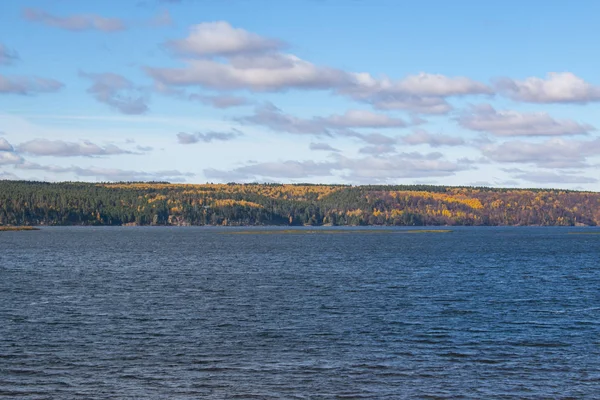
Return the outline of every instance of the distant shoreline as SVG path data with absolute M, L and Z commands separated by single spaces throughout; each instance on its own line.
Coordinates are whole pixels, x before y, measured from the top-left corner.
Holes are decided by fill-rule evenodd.
M 0 232 L 13 231 L 38 231 L 41 229 L 36 227 L 30 226 L 0 226 Z
M 0 181 L 0 225 L 5 226 L 285 226 L 405 226 L 409 227 L 446 226 L 600 226 L 600 193 L 537 189 L 524 190 L 411 185 L 342 186 L 338 185 L 220 184 L 186 185 L 162 183 L 52 183 L 9 181 Z

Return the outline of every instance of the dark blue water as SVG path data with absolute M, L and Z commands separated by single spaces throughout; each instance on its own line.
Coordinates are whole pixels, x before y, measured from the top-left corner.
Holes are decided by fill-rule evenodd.
M 195 228 L 48 228 L 41 231 L 0 233 L 0 398 L 228 399 L 507 398 L 592 398 L 600 395 L 600 235 L 572 235 L 573 231 L 600 232 L 592 229 L 546 228 L 459 228 L 448 234 L 288 234 L 246 235 L 224 234 L 235 229 Z

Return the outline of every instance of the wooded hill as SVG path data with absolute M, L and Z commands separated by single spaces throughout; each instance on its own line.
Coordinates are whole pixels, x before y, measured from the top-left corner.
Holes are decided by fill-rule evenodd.
M 422 185 L 379 186 L 248 184 L 207 184 L 197 185 L 158 183 L 53 183 L 18 181 L 0 181 L 0 225 L 278 225 L 565 225 L 600 225 L 600 193 L 534 189 L 529 190 L 431 186 Z

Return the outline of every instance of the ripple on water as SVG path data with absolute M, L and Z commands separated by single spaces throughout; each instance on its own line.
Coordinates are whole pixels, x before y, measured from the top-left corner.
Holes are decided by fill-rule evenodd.
M 596 319 L 600 310 L 598 257 L 600 241 L 588 241 L 585 235 L 574 235 L 566 242 L 560 228 L 455 228 L 452 235 L 225 235 L 217 228 L 161 229 L 137 228 L 47 228 L 33 236 L 0 236 L 0 397 L 40 399 L 51 395 L 57 398 L 297 399 L 464 398 L 595 398 L 600 391 L 600 322 Z

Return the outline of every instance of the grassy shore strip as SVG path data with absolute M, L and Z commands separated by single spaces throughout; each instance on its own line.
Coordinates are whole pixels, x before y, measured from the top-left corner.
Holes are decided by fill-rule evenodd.
M 290 229 L 286 230 L 246 230 L 242 231 L 220 232 L 222 234 L 245 235 L 277 235 L 300 234 L 411 234 L 434 233 L 448 233 L 453 231 L 451 230 L 443 229 L 437 230 L 432 229 L 414 230 L 393 230 L 389 229 L 381 230 L 361 230 L 355 229 L 333 230 L 311 230 Z
M 5 231 L 37 231 L 41 229 L 35 227 L 29 226 L 0 226 L 0 232 Z

